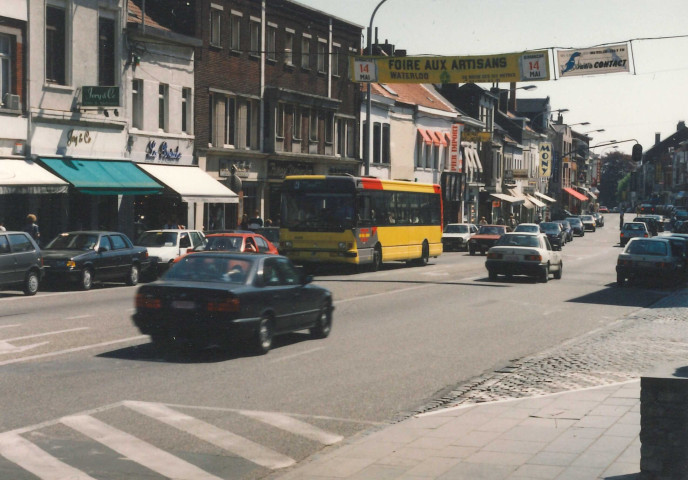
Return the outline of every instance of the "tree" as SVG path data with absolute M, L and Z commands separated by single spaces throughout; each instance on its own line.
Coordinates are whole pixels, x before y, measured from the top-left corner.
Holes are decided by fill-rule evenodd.
M 602 156 L 602 169 L 599 188 L 600 192 L 599 199 L 600 204 L 605 205 L 617 205 L 623 199 L 616 194 L 619 192 L 619 183 L 628 175 L 630 182 L 630 174 L 633 170 L 634 166 L 631 156 L 617 151 L 611 151 Z

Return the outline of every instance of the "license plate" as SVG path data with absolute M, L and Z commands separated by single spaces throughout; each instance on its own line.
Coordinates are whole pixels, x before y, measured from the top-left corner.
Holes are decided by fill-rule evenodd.
M 508 261 L 515 262 L 519 260 L 519 257 L 516 255 L 505 255 L 504 258 L 505 261 Z
M 196 306 L 195 302 L 191 301 L 173 301 L 171 304 L 172 308 L 179 309 L 183 309 L 187 310 L 194 309 Z
M 640 267 L 651 267 L 655 266 L 654 262 L 644 261 L 640 261 L 636 264 Z

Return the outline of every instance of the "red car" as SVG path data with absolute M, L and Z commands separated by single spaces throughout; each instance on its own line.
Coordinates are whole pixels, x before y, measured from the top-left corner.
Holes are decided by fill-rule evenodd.
M 470 237 L 468 248 L 470 255 L 475 255 L 476 251 L 478 251 L 484 255 L 507 231 L 507 227 L 503 225 L 480 225 L 478 232 Z
M 279 255 L 278 249 L 268 240 L 262 235 L 249 231 L 233 231 L 231 232 L 211 233 L 206 235 L 206 244 L 202 251 L 223 251 L 241 253 L 261 253 Z M 183 256 L 176 258 L 174 262 L 177 263 Z
M 604 206 L 600 206 L 598 210 L 599 213 L 609 213 L 609 211 L 608 207 Z

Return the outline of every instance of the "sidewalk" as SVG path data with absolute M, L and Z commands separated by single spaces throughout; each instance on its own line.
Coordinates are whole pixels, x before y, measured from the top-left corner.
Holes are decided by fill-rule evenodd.
M 470 480 L 489 479 L 530 480 L 535 479 L 588 480 L 601 478 L 631 480 L 636 478 L 640 468 L 640 415 L 639 411 L 640 385 L 639 379 L 623 383 L 531 398 L 499 401 L 475 405 L 455 407 L 419 415 L 366 436 L 351 444 L 314 458 L 311 462 L 277 478 L 284 480 L 333 480 L 337 479 L 364 480 L 398 479 L 403 480 Z
M 521 380 L 535 372 L 549 374 L 534 391 L 544 392 L 546 388 L 560 388 L 579 376 L 582 385 L 598 383 L 603 386 L 574 387 L 555 393 L 538 394 L 525 398 L 475 402 L 491 399 L 478 390 L 471 404 L 463 404 L 416 415 L 399 423 L 349 439 L 349 444 L 323 451 L 291 470 L 272 477 L 282 480 L 503 480 L 555 479 L 560 480 L 636 480 L 640 471 L 640 377 L 655 366 L 666 361 L 684 361 L 688 339 L 688 289 L 680 289 L 654 304 L 610 325 L 608 330 L 587 335 L 522 362 L 517 375 L 506 375 L 488 388 L 492 392 L 524 392 Z M 555 361 L 562 358 L 575 359 L 571 366 Z

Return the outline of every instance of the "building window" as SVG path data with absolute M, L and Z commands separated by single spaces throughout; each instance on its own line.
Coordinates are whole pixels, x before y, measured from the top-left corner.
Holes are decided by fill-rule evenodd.
M 240 35 L 241 17 L 238 15 L 232 14 L 230 18 L 230 48 L 233 50 L 240 50 Z
M 294 105 L 293 112 L 293 139 L 297 140 L 301 140 L 302 136 L 302 114 L 301 109 L 298 105 Z
M 236 106 L 236 102 L 234 97 L 225 97 L 224 101 L 225 115 L 225 125 L 223 142 L 225 146 L 234 146 L 235 144 Z
M 424 141 L 419 131 L 416 139 L 415 160 L 415 164 L 416 168 L 423 168 L 424 164 L 423 154 L 424 152 Z
M 301 42 L 301 67 L 305 69 L 310 68 L 310 38 L 303 35 Z
M 432 168 L 432 144 L 425 144 L 424 149 L 424 167 L 429 169 Z
M 255 56 L 259 56 L 261 52 L 261 25 L 259 20 L 251 19 L 250 24 L 250 54 Z
M 317 46 L 317 69 L 319 73 L 326 73 L 327 64 L 326 59 L 327 61 L 327 44 L 322 41 L 318 41 Z
M 104 86 L 111 86 L 115 85 L 115 23 L 114 19 L 101 17 L 99 19 L 99 68 L 98 72 L 99 78 L 99 85 Z
M 12 56 L 11 52 L 12 46 L 12 37 L 0 34 L 0 103 L 5 105 L 7 108 L 7 100 L 6 96 L 12 92 L 11 85 L 12 72 L 11 68 L 12 62 Z
M 347 146 L 346 157 L 350 158 L 354 158 L 355 154 L 354 145 L 355 147 L 355 134 L 354 136 L 355 129 L 355 125 L 353 120 L 346 121 L 346 130 Z
M 187 133 L 191 133 L 190 127 L 192 123 L 191 110 L 191 88 L 182 88 L 182 103 L 181 107 L 182 123 L 182 132 Z
M 293 51 L 294 33 L 293 31 L 285 30 L 284 58 L 285 64 L 289 65 L 293 65 Z
M 134 79 L 132 82 L 132 127 L 139 129 L 143 129 L 143 81 L 139 79 Z
M 328 113 L 325 119 L 325 142 L 329 144 L 333 144 L 334 130 L 334 113 Z
M 433 144 L 433 166 L 434 170 L 439 170 L 440 154 L 440 149 L 439 145 L 435 144 Z
M 285 122 L 284 123 L 285 117 L 285 105 L 282 103 L 278 103 L 276 110 L 275 127 L 275 133 L 276 137 L 280 138 L 284 138 L 285 134 L 284 130 Z
M 373 122 L 373 130 L 372 159 L 373 163 L 380 163 L 381 147 L 381 123 L 377 122 Z
M 267 59 L 272 61 L 276 61 L 277 57 L 276 52 L 276 46 L 277 26 L 269 24 L 266 31 L 266 53 Z
M 341 119 L 337 119 L 337 126 L 336 124 L 337 130 L 336 134 L 337 136 L 337 142 L 335 150 L 337 156 L 344 156 L 346 141 L 346 129 L 345 120 Z
M 382 155 L 381 162 L 387 164 L 391 164 L 391 145 L 390 124 L 382 124 Z
M 46 10 L 46 30 L 45 45 L 46 67 L 46 82 L 66 85 L 66 68 L 67 62 L 66 58 L 67 54 L 66 49 L 66 32 L 65 9 L 47 5 Z
M 340 72 L 339 71 L 339 67 L 340 53 L 341 47 L 335 43 L 333 46 L 331 60 L 331 67 L 333 76 L 339 76 Z
M 221 32 L 222 10 L 217 8 L 211 7 L 210 12 L 210 43 L 212 46 L 221 47 Z
M 168 85 L 164 84 L 159 84 L 158 105 L 159 109 L 158 122 L 158 126 L 159 130 L 167 131 L 168 107 L 168 96 L 169 90 Z
M 309 140 L 312 142 L 318 142 L 318 115 L 317 110 L 311 109 L 309 113 Z

